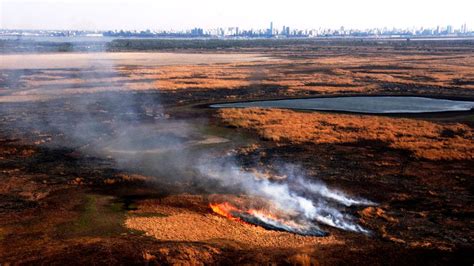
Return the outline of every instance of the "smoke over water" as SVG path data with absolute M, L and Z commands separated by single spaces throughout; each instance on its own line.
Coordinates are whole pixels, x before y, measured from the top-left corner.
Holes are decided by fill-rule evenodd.
M 14 104 L 12 108 L 2 105 L 1 112 L 7 118 L 12 116 L 11 111 L 18 107 L 25 115 L 12 126 L 25 131 L 62 136 L 63 142 L 52 142 L 46 145 L 77 148 L 86 153 L 90 152 L 115 159 L 118 167 L 136 169 L 156 176 L 157 181 L 165 180 L 179 183 L 183 179 L 191 179 L 210 193 L 218 193 L 215 189 L 214 183 L 238 195 L 242 195 L 251 199 L 244 204 L 237 202 L 211 202 L 214 211 L 223 215 L 273 230 L 282 230 L 299 234 L 321 236 L 327 234 L 318 225 L 324 225 L 355 232 L 369 233 L 357 223 L 355 218 L 346 212 L 347 208 L 353 206 L 374 205 L 372 201 L 351 197 L 340 191 L 329 188 L 321 182 L 309 181 L 305 174 L 295 166 L 287 165 L 272 168 L 285 179 L 266 178 L 263 171 L 247 171 L 242 169 L 236 159 L 231 156 L 218 157 L 203 147 L 194 152 L 192 148 L 207 142 L 204 135 L 196 129 L 196 121 L 170 118 L 166 113 L 166 108 L 160 104 L 160 97 L 156 90 L 137 93 L 129 90 L 126 82 L 117 82 L 97 92 L 85 85 L 123 76 L 119 69 L 124 66 L 115 65 L 114 61 L 93 62 L 91 68 L 51 69 L 34 70 L 43 75 L 56 76 L 65 75 L 84 82 L 84 86 L 72 84 L 59 88 L 52 89 L 48 85 L 31 88 L 23 83 L 35 71 L 15 72 L 21 78 L 9 80 L 8 87 L 18 89 L 7 96 L 18 95 L 26 97 L 30 95 L 51 96 L 51 100 L 24 103 L 21 107 Z M 205 127 L 205 120 L 199 120 L 200 125 Z M 74 92 L 79 86 L 80 92 Z

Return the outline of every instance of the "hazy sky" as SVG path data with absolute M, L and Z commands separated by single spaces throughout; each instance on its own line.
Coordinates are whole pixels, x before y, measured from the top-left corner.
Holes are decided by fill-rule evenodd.
M 194 27 L 208 28 L 238 26 L 242 28 L 267 28 L 271 20 L 279 28 L 283 25 L 300 28 L 338 27 L 343 26 L 347 28 L 392 27 L 451 25 L 458 29 L 465 22 L 469 28 L 474 28 L 474 0 L 449 0 L 444 1 L 432 0 L 295 0 L 156 0 L 133 0 L 128 1 L 96 0 L 0 0 L 0 28 L 17 29 L 176 29 L 186 29 Z

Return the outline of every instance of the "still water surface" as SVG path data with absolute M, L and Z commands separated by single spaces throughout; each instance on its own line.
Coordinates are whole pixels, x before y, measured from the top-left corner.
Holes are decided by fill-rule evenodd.
M 379 114 L 388 113 L 424 113 L 454 111 L 467 111 L 474 108 L 474 101 L 463 101 L 440 99 L 422 97 L 398 96 L 367 96 L 363 97 L 344 97 L 322 98 L 294 99 L 266 101 L 258 101 L 210 105 L 214 108 L 240 108 L 251 107 L 296 109 L 309 110 L 338 111 L 364 113 L 375 113 Z

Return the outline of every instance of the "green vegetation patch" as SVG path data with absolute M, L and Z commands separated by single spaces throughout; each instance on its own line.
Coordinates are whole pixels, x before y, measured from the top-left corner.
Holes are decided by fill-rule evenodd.
M 86 195 L 80 208 L 79 216 L 72 222 L 63 224 L 58 227 L 58 233 L 64 237 L 83 236 L 108 236 L 122 234 L 128 231 L 123 227 L 126 211 L 124 208 L 124 204 L 119 202 L 113 201 L 113 198 L 99 195 Z

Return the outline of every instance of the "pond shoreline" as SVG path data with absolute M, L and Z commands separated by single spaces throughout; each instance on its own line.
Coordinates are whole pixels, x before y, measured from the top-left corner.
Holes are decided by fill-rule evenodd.
M 245 104 L 259 102 L 274 102 L 288 100 L 300 100 L 323 99 L 346 98 L 355 98 L 368 97 L 375 98 L 384 97 L 399 98 L 403 97 L 418 98 L 423 98 L 433 100 L 463 101 L 470 102 L 474 102 L 474 98 L 470 97 L 456 96 L 432 95 L 408 94 L 331 94 L 333 95 L 328 95 L 301 97 L 269 98 L 238 101 L 239 100 L 214 103 L 199 104 L 192 107 L 197 108 L 215 109 L 226 108 L 250 108 L 254 106 L 219 106 L 220 105 Z M 402 111 L 375 112 L 368 111 L 366 112 L 360 111 L 318 109 L 299 107 L 293 108 L 286 106 L 277 107 L 273 106 L 255 106 L 261 108 L 271 108 L 286 109 L 303 112 L 324 112 L 329 113 L 352 114 L 372 115 L 381 116 L 394 116 L 423 117 L 437 115 L 467 115 L 474 114 L 474 106 L 469 110 L 462 110 L 430 111 Z

